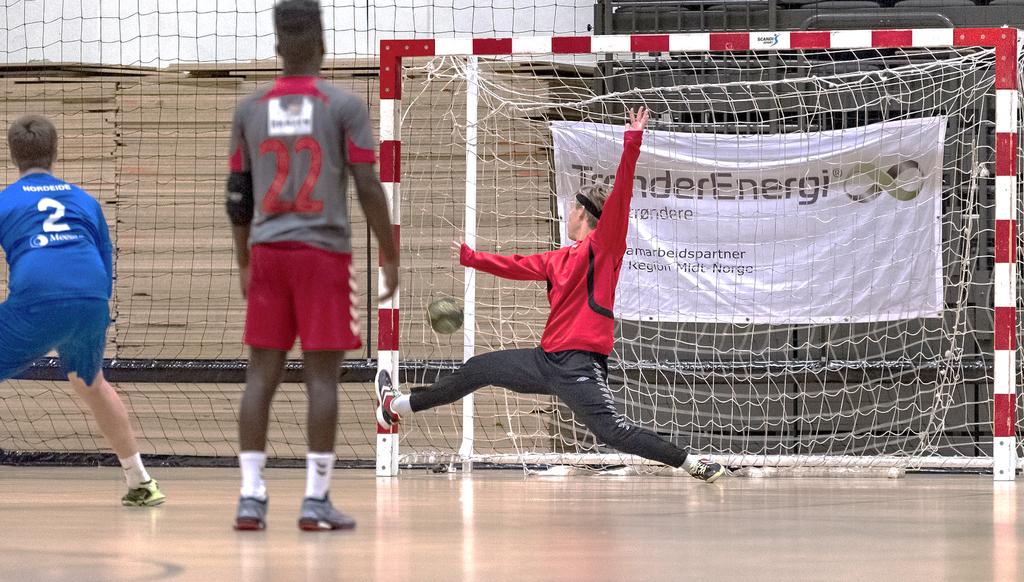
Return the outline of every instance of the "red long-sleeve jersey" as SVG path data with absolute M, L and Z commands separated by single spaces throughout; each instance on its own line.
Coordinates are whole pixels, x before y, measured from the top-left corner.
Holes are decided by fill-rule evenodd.
M 460 260 L 462 265 L 512 280 L 545 280 L 548 285 L 548 297 L 551 308 L 541 341 L 541 348 L 547 352 L 581 350 L 609 355 L 613 346 L 614 317 L 613 312 L 615 293 L 625 251 L 629 209 L 632 197 L 635 168 L 642 141 L 642 131 L 626 131 L 624 139 L 624 149 L 615 177 L 613 189 L 606 201 L 596 228 L 582 240 L 562 249 L 528 256 L 515 255 L 505 256 L 473 251 L 467 245 L 462 246 Z

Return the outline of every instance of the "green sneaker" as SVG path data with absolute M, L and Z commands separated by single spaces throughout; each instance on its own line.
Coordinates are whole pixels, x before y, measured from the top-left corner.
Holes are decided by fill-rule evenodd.
M 165 501 L 166 497 L 159 488 L 158 481 L 151 479 L 143 483 L 139 487 L 130 489 L 122 498 L 122 505 L 127 506 L 139 507 L 144 506 L 156 506 L 161 504 Z

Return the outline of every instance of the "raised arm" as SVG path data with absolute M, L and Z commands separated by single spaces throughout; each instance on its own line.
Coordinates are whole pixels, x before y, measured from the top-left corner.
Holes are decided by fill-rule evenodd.
M 457 251 L 460 264 L 466 267 L 474 268 L 493 275 L 512 280 L 547 280 L 547 263 L 550 252 L 524 256 L 520 255 L 500 255 L 483 252 L 475 251 L 463 242 L 455 242 L 452 249 Z
M 622 155 L 617 170 L 612 191 L 605 203 L 594 234 L 595 243 L 607 249 L 624 249 L 626 236 L 628 229 L 628 218 L 630 205 L 633 193 L 635 169 L 643 139 L 643 134 L 650 112 L 643 106 L 637 111 L 629 111 L 630 120 L 626 128 Z

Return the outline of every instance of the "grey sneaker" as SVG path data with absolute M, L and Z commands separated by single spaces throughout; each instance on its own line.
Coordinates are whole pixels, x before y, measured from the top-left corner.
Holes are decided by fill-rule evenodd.
M 697 461 L 696 467 L 689 473 L 695 478 L 702 480 L 708 483 L 712 483 L 724 475 L 726 471 L 725 467 L 718 463 L 703 459 Z
M 253 497 L 240 497 L 234 527 L 234 529 L 240 531 L 248 531 L 263 530 L 266 526 L 266 516 L 268 504 L 266 499 L 261 500 Z
M 330 500 L 328 495 L 322 499 L 310 498 L 304 498 L 301 509 L 298 524 L 300 529 L 304 531 L 317 531 L 355 528 L 356 523 L 354 519 L 336 510 Z

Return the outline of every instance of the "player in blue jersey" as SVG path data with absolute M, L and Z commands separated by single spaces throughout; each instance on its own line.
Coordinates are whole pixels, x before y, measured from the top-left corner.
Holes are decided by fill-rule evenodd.
M 121 498 L 124 506 L 155 506 L 166 500 L 156 481 L 149 476 L 141 460 L 126 409 L 111 385 L 104 379 L 101 369 L 109 318 L 113 273 L 112 243 L 100 204 L 84 191 L 51 175 L 51 167 L 56 157 L 58 137 L 54 125 L 44 117 L 28 115 L 11 124 L 7 137 L 11 156 L 22 176 L 0 193 L 0 241 L 10 269 L 8 299 L 0 305 L 0 382 L 28 368 L 33 361 L 56 349 L 73 388 L 91 410 L 103 436 L 120 459 L 129 491 Z

